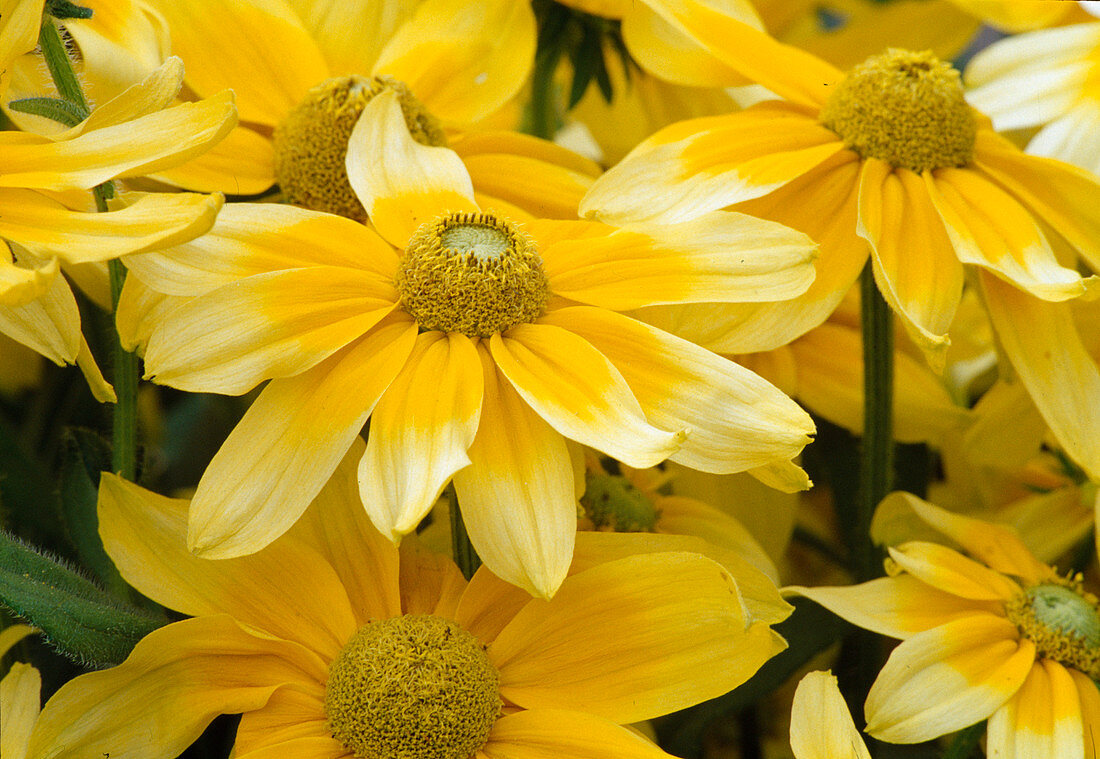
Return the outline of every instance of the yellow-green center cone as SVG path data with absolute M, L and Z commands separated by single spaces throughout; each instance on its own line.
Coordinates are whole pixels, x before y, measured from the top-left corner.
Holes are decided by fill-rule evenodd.
M 394 283 L 404 308 L 425 331 L 457 332 L 472 337 L 487 337 L 520 324 L 532 322 L 542 314 L 550 295 L 549 284 L 534 242 L 514 224 L 489 213 L 456 212 L 445 214 L 421 225 L 412 236 L 400 261 Z
M 412 94 L 403 83 L 388 77 L 347 76 L 327 80 L 311 89 L 300 103 L 286 115 L 273 134 L 276 179 L 285 202 L 362 221 L 367 220 L 367 214 L 351 187 L 346 173 L 345 162 L 349 138 L 366 104 L 376 95 L 387 89 L 396 91 L 410 135 L 423 145 L 446 146 L 446 138 L 438 122 Z
M 409 615 L 368 623 L 356 633 L 332 663 L 326 688 L 325 709 L 331 734 L 360 759 L 469 759 L 484 745 L 503 705 L 499 693 L 499 676 L 478 640 L 452 621 L 429 615 Z
M 972 160 L 977 128 L 973 111 L 965 100 L 958 71 L 931 53 L 889 49 L 884 53 L 870 58 L 852 69 L 836 88 L 821 111 L 820 121 L 839 136 L 847 146 L 865 158 L 877 158 L 895 167 L 920 172 L 941 168 L 965 166 Z
M 586 476 L 585 494 L 580 501 L 585 513 L 596 529 L 606 529 L 616 532 L 654 532 L 660 516 L 651 499 L 624 476 L 589 472 Z
M 1023 595 L 1006 605 L 1007 617 L 1015 624 L 1023 636 L 1035 642 L 1039 656 L 1053 659 L 1087 674 L 1095 679 L 1100 676 L 1100 615 L 1097 608 L 1097 599 L 1084 591 L 1078 582 L 1059 578 L 1059 582 L 1046 583 L 1028 588 Z

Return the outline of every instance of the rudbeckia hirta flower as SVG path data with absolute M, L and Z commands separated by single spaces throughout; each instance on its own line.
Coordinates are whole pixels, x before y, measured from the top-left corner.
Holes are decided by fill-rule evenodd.
M 1100 265 L 1100 243 L 1093 231 L 1100 222 L 1100 185 L 1072 166 L 1025 155 L 995 133 L 965 101 L 958 72 L 929 53 L 892 49 L 873 57 L 844 74 L 818 58 L 778 42 L 738 20 L 692 0 L 649 0 L 647 4 L 710 51 L 712 65 L 701 72 L 710 80 L 721 70 L 732 80 L 746 75 L 780 96 L 737 113 L 682 122 L 658 132 L 597 181 L 582 205 L 583 214 L 613 223 L 635 220 L 689 220 L 709 210 L 727 207 L 782 222 L 810 235 L 822 245 L 817 278 L 807 292 L 792 302 L 730 308 L 725 320 L 740 353 L 767 349 L 791 340 L 824 320 L 848 290 L 870 254 L 879 290 L 935 367 L 942 367 L 949 328 L 962 294 L 965 264 L 977 267 L 983 276 L 1047 301 L 1063 301 L 1084 294 L 1089 281 L 1057 259 L 1048 234 L 1051 228 L 1095 266 Z
M 592 535 L 596 542 L 580 546 L 569 578 L 552 601 L 537 600 L 481 569 L 467 583 L 450 559 L 416 549 L 410 540 L 400 550 L 371 527 L 358 503 L 356 473 L 360 443 L 293 531 L 255 555 L 220 563 L 194 558 L 185 549 L 187 501 L 166 499 L 108 474 L 101 481 L 99 520 L 105 546 L 127 581 L 156 601 L 194 617 L 159 628 L 141 641 L 122 665 L 73 679 L 48 701 L 38 721 L 27 753 L 32 759 L 84 757 L 90 747 L 115 759 L 170 759 L 186 748 L 218 713 L 242 713 L 234 750 L 236 759 L 255 757 L 406 759 L 536 759 L 543 756 L 667 758 L 666 754 L 621 724 L 647 719 L 722 694 L 742 682 L 785 645 L 769 625 L 790 613 L 775 588 L 749 596 L 721 563 L 686 549 L 682 538 Z
M 275 0 L 259 4 L 245 0 L 150 0 L 168 24 L 173 50 L 187 65 L 187 86 L 200 96 L 231 87 L 235 91 L 243 125 L 232 135 L 234 154 L 221 153 L 221 165 L 204 164 L 205 175 L 179 176 L 182 186 L 236 193 L 258 193 L 277 182 L 283 201 L 363 220 L 365 212 L 342 170 L 349 136 L 365 106 L 380 91 L 396 92 L 400 97 L 409 133 L 425 144 L 450 147 L 462 156 L 479 198 L 494 198 L 494 206 L 506 202 L 540 216 L 575 218 L 577 204 L 600 167 L 554 144 L 525 135 L 480 126 L 520 91 L 532 66 L 535 49 L 535 19 L 528 3 L 509 0 L 376 0 L 328 5 Z
M 81 332 L 78 305 L 63 272 L 67 266 L 96 263 L 189 240 L 209 230 L 222 203 L 221 196 L 131 193 L 121 197 L 112 211 L 99 213 L 90 210 L 92 188 L 104 182 L 143 175 L 200 154 L 227 133 L 237 121 L 231 92 L 225 92 L 200 102 L 168 107 L 180 86 L 183 74 L 180 60 L 174 57 L 143 81 L 95 109 L 89 117 L 71 129 L 48 137 L 18 132 L 0 132 L 0 163 L 5 167 L 0 182 L 0 332 L 59 364 L 79 364 L 99 400 L 114 400 L 113 390 L 102 377 Z M 15 49 L 0 52 L 0 61 L 10 61 Z
M 890 548 L 889 576 L 851 587 L 790 588 L 862 627 L 900 640 L 871 689 L 865 707 L 868 733 L 887 742 L 912 743 L 928 740 L 988 719 L 988 754 L 1000 757 L 1095 757 L 1095 737 L 1100 729 L 1100 693 L 1094 681 L 1100 674 L 1100 620 L 1096 597 L 1083 589 L 1079 575 L 1064 576 L 1037 560 L 1010 529 L 946 512 L 909 494 L 896 494 L 890 498 L 902 498 L 928 524 L 968 554 L 933 542 L 912 541 Z
M 699 469 L 723 472 L 789 467 L 814 428 L 808 416 L 774 387 L 725 359 L 616 312 L 651 303 L 788 297 L 804 290 L 812 273 L 813 246 L 804 236 L 768 222 L 720 213 L 681 227 L 646 225 L 618 228 L 589 222 L 534 220 L 522 225 L 475 202 L 469 176 L 453 151 L 422 145 L 409 137 L 396 93 L 385 91 L 369 102 L 353 135 L 346 165 L 351 182 L 378 232 L 340 217 L 286 207 L 240 204 L 225 209 L 212 233 L 190 245 L 131 258 L 131 273 L 154 292 L 147 300 L 134 289 L 118 320 L 125 338 L 146 341 L 146 374 L 159 382 L 193 392 L 241 393 L 272 379 L 210 464 L 192 502 L 190 546 L 208 558 L 225 558 L 257 551 L 292 525 L 370 417 L 370 437 L 359 473 L 363 502 L 380 531 L 396 540 L 416 527 L 452 477 L 473 544 L 493 572 L 541 595 L 550 596 L 565 575 L 576 528 L 574 476 L 567 439 L 587 444 L 639 468 L 670 458 Z M 159 299 L 193 296 L 187 303 L 165 307 Z

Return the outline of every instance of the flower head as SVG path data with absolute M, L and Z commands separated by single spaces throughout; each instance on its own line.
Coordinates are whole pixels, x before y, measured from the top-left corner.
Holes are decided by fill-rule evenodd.
M 866 706 L 869 733 L 889 742 L 919 742 L 946 734 L 988 718 L 989 755 L 1033 752 L 1037 756 L 1082 756 L 1100 725 L 1100 693 L 1092 679 L 1100 675 L 1100 614 L 1095 596 L 1083 589 L 1079 575 L 1064 576 L 1034 558 L 1010 529 L 954 514 L 904 493 L 889 497 L 904 500 L 930 526 L 970 555 L 934 542 L 912 541 L 890 548 L 889 577 L 846 588 L 791 588 L 860 626 L 901 640 L 871 688 Z
M 120 759 L 166 759 L 178 755 L 218 713 L 243 713 L 233 754 L 241 759 L 273 753 L 310 759 L 405 757 L 463 759 L 476 755 L 536 758 L 550 751 L 572 756 L 580 745 L 595 753 L 659 758 L 667 755 L 619 725 L 646 719 L 722 694 L 743 681 L 785 645 L 768 626 L 790 613 L 774 586 L 742 590 L 723 564 L 690 551 L 703 542 L 656 536 L 603 536 L 580 545 L 570 575 L 553 601 L 540 601 L 480 569 L 468 583 L 449 559 L 420 550 L 411 539 L 398 549 L 370 525 L 358 502 L 356 476 L 361 442 L 345 458 L 336 475 L 292 531 L 253 556 L 218 563 L 192 557 L 185 548 L 187 502 L 164 498 L 108 474 L 102 480 L 98 515 L 105 546 L 127 580 L 158 602 L 195 617 L 153 631 L 120 666 L 76 678 L 47 703 L 30 742 L 31 758 L 80 756 L 91 745 Z
M 287 207 L 242 204 L 224 209 L 213 232 L 194 244 L 131 258 L 132 277 L 159 294 L 143 303 L 132 286 L 118 317 L 125 337 L 146 344 L 146 371 L 156 380 L 185 390 L 243 393 L 265 379 L 273 379 L 211 463 L 192 502 L 190 545 L 212 559 L 236 556 L 260 549 L 292 525 L 370 417 L 372 426 L 359 473 L 363 503 L 380 530 L 395 541 L 415 528 L 452 477 L 474 547 L 496 574 L 548 597 L 565 576 L 576 528 L 574 473 L 568 440 L 589 445 L 633 466 L 647 467 L 669 458 L 703 470 L 725 472 L 788 466 L 814 429 L 808 417 L 775 388 L 729 361 L 617 312 L 655 303 L 788 297 L 808 284 L 813 249 L 806 237 L 772 224 L 729 214 L 711 215 L 685 226 L 642 225 L 619 228 L 596 223 L 539 219 L 520 223 L 506 210 L 479 207 L 464 165 L 453 152 L 411 139 L 395 92 L 373 97 L 354 129 L 347 162 L 349 177 L 377 232 L 346 219 Z M 148 307 L 160 298 L 191 298 L 175 308 Z

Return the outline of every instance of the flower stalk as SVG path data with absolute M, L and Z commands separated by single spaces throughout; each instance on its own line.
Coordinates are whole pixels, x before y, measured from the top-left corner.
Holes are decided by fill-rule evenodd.
M 113 412 L 112 451 L 112 470 L 132 482 L 136 477 L 136 416 L 138 373 L 138 357 L 122 348 L 116 327 L 112 329 L 113 381 L 118 400 Z M 90 112 L 70 57 L 53 18 L 45 14 L 40 28 L 39 41 L 47 67 L 59 94 L 86 118 Z M 126 274 L 125 266 L 119 260 L 108 261 L 112 308 L 117 308 Z M 108 201 L 115 193 L 113 182 L 107 182 L 93 189 L 97 212 L 109 211 Z

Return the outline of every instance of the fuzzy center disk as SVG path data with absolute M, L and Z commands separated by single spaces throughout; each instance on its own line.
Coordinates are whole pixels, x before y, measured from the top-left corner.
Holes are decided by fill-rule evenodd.
M 965 166 L 973 157 L 977 128 L 973 111 L 965 101 L 958 71 L 929 52 L 914 52 L 891 48 L 884 53 L 870 58 L 852 69 L 840 83 L 821 111 L 820 121 L 839 136 L 847 146 L 865 158 L 878 158 L 896 167 L 919 172 L 940 168 Z
M 421 225 L 411 238 L 399 264 L 394 282 L 404 308 L 423 329 L 462 333 L 472 337 L 487 337 L 522 323 L 532 322 L 542 314 L 550 295 L 549 284 L 534 242 L 513 224 L 490 213 L 459 213 L 445 214 Z
M 503 705 L 499 693 L 499 676 L 477 638 L 451 621 L 431 615 L 407 615 L 366 624 L 352 638 L 330 666 L 324 707 L 332 735 L 360 759 L 469 759 L 484 745 Z
M 311 89 L 300 103 L 291 110 L 276 128 L 273 135 L 276 179 L 286 202 L 315 210 L 337 214 L 363 222 L 368 215 L 351 188 L 345 169 L 348 140 L 365 106 L 374 97 L 386 89 L 396 91 L 409 132 L 418 143 L 435 146 L 446 145 L 446 139 L 438 122 L 400 81 L 387 77 L 346 76 L 327 80 Z
M 660 516 L 651 499 L 624 476 L 589 472 L 586 476 L 586 488 L 581 503 L 586 515 L 596 529 L 605 529 L 617 532 L 654 532 Z
M 1050 658 L 1087 674 L 1095 679 L 1100 676 L 1100 620 L 1096 599 L 1082 589 L 1079 583 L 1072 580 L 1046 583 L 1029 588 L 1018 598 L 1006 605 L 1007 615 L 1024 636 L 1036 644 L 1039 656 Z

